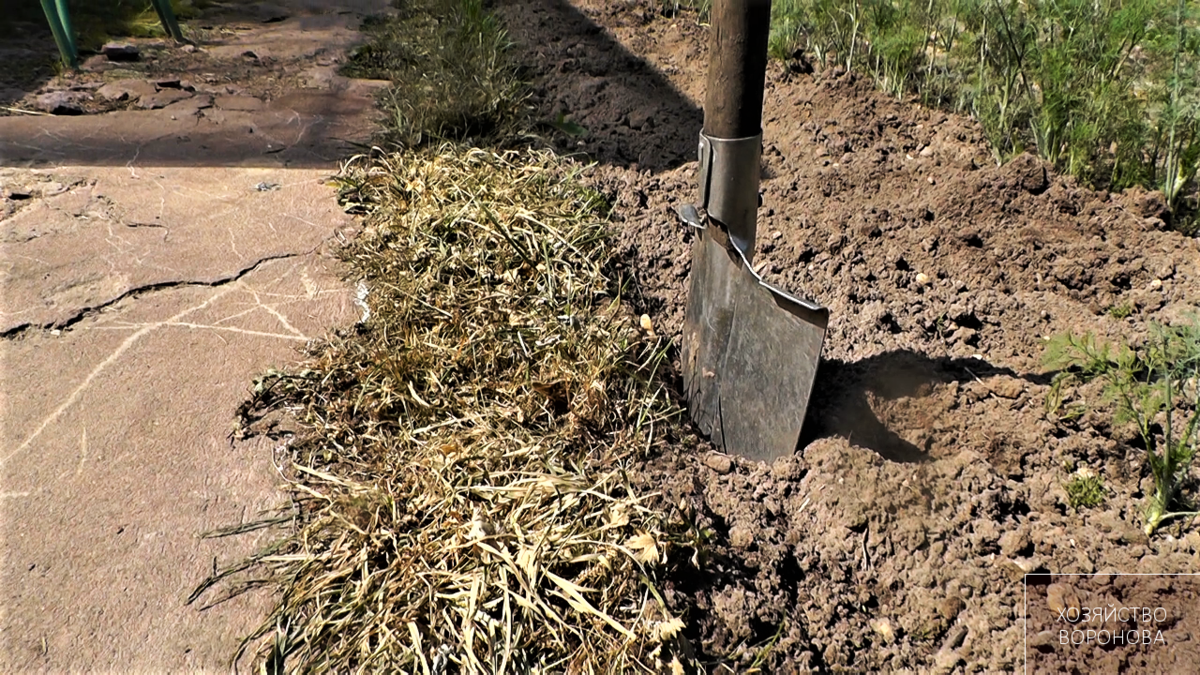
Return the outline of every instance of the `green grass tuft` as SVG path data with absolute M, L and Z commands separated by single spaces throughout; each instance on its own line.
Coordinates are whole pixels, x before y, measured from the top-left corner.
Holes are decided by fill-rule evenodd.
M 1107 312 L 1112 318 L 1120 320 L 1130 317 L 1134 312 L 1133 304 L 1126 302 L 1111 306 Z
M 511 43 L 497 19 L 485 10 L 482 0 L 399 0 L 394 15 L 369 21 L 364 28 L 371 37 L 368 43 L 354 51 L 342 74 L 353 77 L 390 80 L 392 84 L 381 96 L 380 103 L 387 116 L 387 141 L 402 147 L 413 147 L 432 141 L 471 139 L 477 143 L 511 134 L 523 100 L 522 88 L 507 54 Z
M 1058 336 L 1047 346 L 1046 361 L 1051 368 L 1062 369 L 1056 377 L 1048 400 L 1048 407 L 1057 407 L 1065 397 L 1064 389 L 1072 384 L 1097 381 L 1103 384 L 1105 401 L 1112 407 L 1115 423 L 1131 423 L 1136 427 L 1154 485 L 1145 513 L 1145 532 L 1150 536 L 1168 519 L 1196 516 L 1183 488 L 1191 483 L 1190 469 L 1200 443 L 1200 324 L 1194 318 L 1190 323 L 1178 326 L 1151 325 L 1150 338 L 1142 346 L 1114 345 L 1098 341 L 1093 335 L 1076 336 L 1068 334 Z
M 1106 496 L 1106 491 L 1103 479 L 1098 475 L 1086 470 L 1074 472 L 1064 484 L 1064 488 L 1067 493 L 1069 505 L 1074 509 L 1094 508 L 1104 503 Z

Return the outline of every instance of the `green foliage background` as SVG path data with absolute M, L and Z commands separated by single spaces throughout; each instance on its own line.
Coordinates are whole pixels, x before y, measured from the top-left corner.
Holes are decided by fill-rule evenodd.
M 824 65 L 845 67 L 869 74 L 883 90 L 897 97 L 913 97 L 928 105 L 971 115 L 982 124 L 998 162 L 1030 149 L 1090 186 L 1118 190 L 1137 185 L 1162 190 L 1173 207 L 1183 212 L 1196 211 L 1196 172 L 1200 154 L 1200 3 L 1181 0 L 775 0 L 771 42 L 772 55 L 785 60 L 803 49 Z

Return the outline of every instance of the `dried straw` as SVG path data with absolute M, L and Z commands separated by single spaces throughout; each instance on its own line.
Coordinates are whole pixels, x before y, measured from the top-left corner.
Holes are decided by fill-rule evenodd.
M 660 383 L 667 342 L 641 329 L 620 304 L 622 281 L 616 273 L 602 197 L 579 186 L 578 165 L 545 151 L 495 152 L 445 145 L 409 153 L 355 157 L 341 176 L 343 201 L 368 211 L 367 230 L 344 254 L 367 288 L 371 319 L 356 332 L 313 347 L 303 368 L 293 374 L 273 373 L 257 385 L 254 407 L 288 406 L 312 431 L 293 443 L 291 473 L 300 524 L 295 534 L 257 557 L 222 571 L 197 592 L 238 575 L 273 579 L 283 589 L 278 608 L 249 640 L 271 668 L 349 672 L 682 672 L 689 651 L 681 634 L 683 622 L 669 614 L 655 587 L 666 560 L 688 545 L 678 522 L 669 522 L 632 489 L 623 469 L 681 415 Z

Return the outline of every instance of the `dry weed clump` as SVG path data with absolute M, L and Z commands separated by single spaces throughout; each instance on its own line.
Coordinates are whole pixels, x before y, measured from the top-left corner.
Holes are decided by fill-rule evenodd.
M 679 411 L 659 382 L 667 342 L 640 329 L 622 308 L 601 197 L 578 186 L 573 164 L 548 152 L 493 152 L 447 145 L 415 152 L 352 159 L 343 173 L 342 199 L 367 210 L 367 231 L 343 253 L 369 290 L 370 319 L 355 332 L 316 346 L 296 374 L 273 373 L 257 383 L 253 407 L 289 406 L 311 431 L 291 444 L 291 476 L 300 523 L 293 537 L 231 570 L 279 582 L 283 594 L 275 613 L 251 638 L 272 668 L 342 672 L 681 672 L 688 659 L 680 619 L 670 616 L 655 586 L 669 553 L 688 555 L 685 528 L 646 507 L 622 469 L 678 419 Z

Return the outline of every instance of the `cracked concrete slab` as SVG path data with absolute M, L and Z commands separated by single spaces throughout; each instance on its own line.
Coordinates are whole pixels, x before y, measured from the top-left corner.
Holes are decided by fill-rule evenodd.
M 234 413 L 255 375 L 295 359 L 295 349 L 334 324 L 349 324 L 357 312 L 327 257 L 311 254 L 266 262 L 238 280 L 220 285 L 171 288 L 121 303 L 57 336 L 47 331 L 0 343 L 6 395 L 0 404 L 3 483 L 0 500 L 4 515 L 4 583 L 0 584 L 5 672 L 52 671 L 148 671 L 219 668 L 238 641 L 268 609 L 263 595 L 244 596 L 202 613 L 183 602 L 216 561 L 227 562 L 262 545 L 265 535 L 216 540 L 198 539 L 201 532 L 253 519 L 259 512 L 281 505 L 269 449 L 261 443 L 231 445 L 227 437 Z
M 332 76 L 315 89 L 296 84 L 267 96 L 233 82 L 224 93 L 196 93 L 158 110 L 129 110 L 71 117 L 0 117 L 0 672 L 224 672 L 239 640 L 263 619 L 272 598 L 254 592 L 203 611 L 184 604 L 191 590 L 218 565 L 256 550 L 272 532 L 205 540 L 205 531 L 255 519 L 284 500 L 268 439 L 230 442 L 234 414 L 256 374 L 295 362 L 306 342 L 359 318 L 354 296 L 330 250 L 357 226 L 338 206 L 330 178 L 353 141 L 369 140 L 376 84 Z M 293 56 L 319 53 L 335 63 L 355 41 L 348 29 L 365 13 L 384 11 L 387 0 L 344 0 L 337 5 L 310 0 L 276 2 L 289 19 L 250 27 L 220 45 Z
M 312 251 L 337 231 L 353 225 L 336 204 L 329 182 L 330 171 L 264 169 L 132 167 L 91 176 L 66 192 L 36 201 L 0 222 L 0 335 L 25 326 L 61 327 L 86 310 L 103 306 L 135 289 L 184 282 L 208 283 L 229 277 L 260 259 Z

